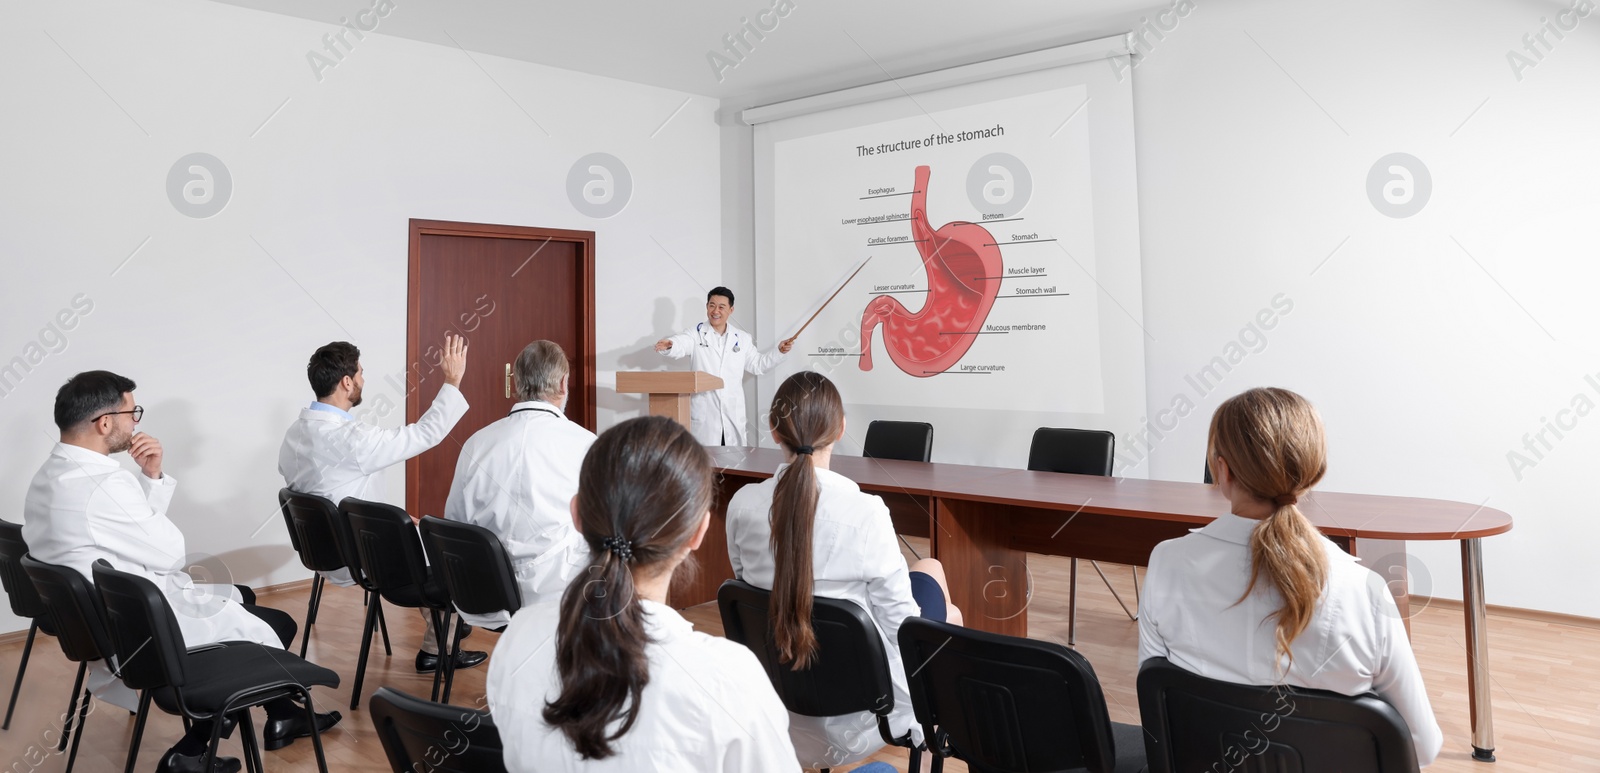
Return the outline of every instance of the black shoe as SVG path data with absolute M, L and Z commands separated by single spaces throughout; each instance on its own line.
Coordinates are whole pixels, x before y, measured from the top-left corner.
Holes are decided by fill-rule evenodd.
M 288 718 L 279 720 L 268 720 L 263 728 L 264 748 L 269 752 L 289 745 L 298 738 L 311 736 L 311 728 L 305 714 L 301 711 Z M 342 718 L 340 712 L 334 711 L 317 715 L 317 733 L 324 732 L 336 725 Z
M 240 759 L 229 757 L 217 757 L 209 768 L 203 765 L 204 755 L 185 756 L 171 750 L 161 759 L 156 773 L 238 773 L 241 769 Z
M 480 651 L 461 651 L 455 656 L 454 669 L 472 668 L 484 662 L 487 657 L 487 653 Z M 440 661 L 439 655 L 419 651 L 415 662 L 416 672 L 421 673 L 432 673 L 438 669 Z
M 469 637 L 474 628 L 458 617 L 456 628 L 456 637 L 458 641 L 463 640 Z

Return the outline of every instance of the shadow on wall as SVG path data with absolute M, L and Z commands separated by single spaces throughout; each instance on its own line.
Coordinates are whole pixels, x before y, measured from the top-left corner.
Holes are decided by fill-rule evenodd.
M 636 371 L 656 371 L 682 369 L 686 364 L 658 355 L 653 349 L 657 341 L 682 331 L 682 327 L 675 327 L 676 307 L 672 299 L 664 296 L 655 299 L 649 332 L 628 345 L 597 354 L 596 368 L 599 372 Z M 618 394 L 613 387 L 597 388 L 597 407 L 602 410 L 608 410 L 619 416 L 640 416 L 648 414 L 648 398 L 643 395 Z
M 276 471 L 277 441 L 293 418 L 273 410 L 263 411 L 266 429 L 248 435 L 226 425 L 201 429 L 194 402 L 178 399 L 151 403 L 142 426 L 163 443 L 165 468 L 180 480 L 168 516 L 185 533 L 187 562 L 202 574 L 218 575 L 208 580 L 196 575 L 196 582 L 220 582 L 260 586 L 289 565 L 298 565 L 276 504 L 276 492 L 281 483 Z M 270 439 L 252 447 L 228 447 L 219 453 L 207 454 L 207 448 L 239 442 L 246 436 Z

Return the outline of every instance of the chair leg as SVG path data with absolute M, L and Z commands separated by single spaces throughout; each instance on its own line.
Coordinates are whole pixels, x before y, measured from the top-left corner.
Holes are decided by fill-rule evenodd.
M 301 691 L 304 698 L 303 702 L 311 730 L 311 735 L 318 766 L 319 773 L 328 773 L 324 750 L 317 724 L 317 718 L 314 708 L 314 704 L 309 689 L 302 687 Z
M 30 658 L 32 648 L 39 625 L 34 620 L 30 625 L 14 684 L 13 690 L 10 697 L 3 725 L 0 725 L 0 730 L 9 730 L 9 727 L 25 672 Z
M 432 691 L 430 700 L 438 702 L 441 690 L 443 674 L 448 666 L 448 660 L 451 656 L 449 650 L 444 644 L 449 638 L 441 618 L 441 613 L 437 611 L 430 611 L 435 632 L 436 648 L 439 652 L 439 664 L 434 673 Z
M 459 626 L 452 626 L 447 623 L 447 630 L 451 631 L 452 644 L 449 649 L 450 657 L 442 662 L 442 666 L 445 670 L 444 685 L 441 703 L 449 704 L 455 668 L 455 658 L 459 654 L 461 645 Z
M 244 763 L 247 773 L 264 773 L 264 767 L 251 715 L 248 708 L 237 712 L 241 735 L 241 742 L 245 755 Z
M 1131 611 L 1121 598 L 1120 595 L 1110 582 L 1108 578 L 1099 565 L 1097 561 L 1091 561 L 1091 565 L 1099 575 L 1106 586 L 1112 593 L 1115 599 L 1122 608 L 1131 621 L 1137 621 L 1138 616 L 1136 611 Z M 1135 568 L 1135 582 L 1137 582 L 1137 573 Z
M 376 616 L 379 606 L 375 604 L 368 604 L 355 680 L 352 692 L 350 708 L 354 710 L 358 707 L 360 700 L 364 673 L 367 665 L 372 636 L 376 621 Z
M 1075 633 L 1077 598 L 1077 580 L 1079 559 L 1074 557 L 1070 561 L 1069 590 L 1069 611 L 1068 646 L 1075 646 Z
M 57 752 L 65 752 L 69 739 L 75 728 L 73 721 L 77 712 L 79 695 L 82 690 L 88 662 L 82 662 L 79 667 L 66 714 L 66 724 L 57 747 Z
M 83 735 L 84 726 L 89 712 L 91 696 L 89 689 L 84 689 L 82 694 L 77 717 L 77 731 L 73 737 L 66 767 L 64 773 L 70 773 L 73 769 L 77 752 Z
M 153 695 L 147 690 L 141 692 L 139 703 L 124 773 L 134 773 L 138 753 L 141 743 L 149 708 Z
M 224 714 L 219 712 L 213 715 L 211 723 L 211 735 L 206 753 L 202 758 L 201 765 L 202 769 L 209 771 L 215 767 L 218 756 L 222 730 L 225 724 Z
M 302 642 L 299 655 L 303 660 L 306 656 L 309 638 L 319 609 L 324 578 L 319 574 L 315 577 L 312 590 L 309 598 L 305 624 L 302 636 Z
M 387 629 L 382 606 L 381 598 L 380 596 L 376 604 L 378 625 L 385 651 L 386 656 L 392 657 L 392 652 L 389 635 Z
M 908 771 L 920 773 L 922 747 L 916 745 L 912 745 L 909 750 Z

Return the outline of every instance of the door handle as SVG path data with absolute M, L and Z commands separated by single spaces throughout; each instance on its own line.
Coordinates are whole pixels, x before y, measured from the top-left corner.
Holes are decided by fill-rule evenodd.
M 512 366 L 510 363 L 506 363 L 505 368 L 505 396 L 509 399 L 512 395 Z

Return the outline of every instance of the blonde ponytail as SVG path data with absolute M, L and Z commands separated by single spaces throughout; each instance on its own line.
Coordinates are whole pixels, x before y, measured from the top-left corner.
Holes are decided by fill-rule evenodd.
M 1245 592 L 1247 597 L 1263 574 L 1283 599 L 1283 606 L 1274 614 L 1276 649 L 1280 656 L 1287 656 L 1292 666 L 1294 656 L 1289 646 L 1307 627 L 1326 582 L 1328 565 L 1320 534 L 1293 503 L 1279 507 L 1253 529 L 1250 539 L 1251 576 Z

